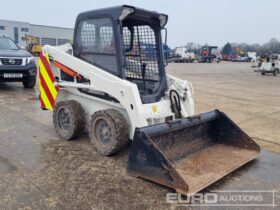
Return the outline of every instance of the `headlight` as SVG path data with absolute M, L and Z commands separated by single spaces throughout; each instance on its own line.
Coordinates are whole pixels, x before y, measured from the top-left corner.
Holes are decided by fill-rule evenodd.
M 30 57 L 26 59 L 26 64 L 30 64 L 35 62 L 35 61 L 34 57 Z

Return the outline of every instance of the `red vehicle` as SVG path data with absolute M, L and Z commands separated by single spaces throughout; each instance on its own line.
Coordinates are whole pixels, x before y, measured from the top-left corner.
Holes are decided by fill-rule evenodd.
M 215 58 L 216 58 L 216 54 L 213 53 L 213 50 L 215 50 L 219 47 L 215 46 L 203 46 L 201 49 L 199 62 L 204 63 L 212 63 Z

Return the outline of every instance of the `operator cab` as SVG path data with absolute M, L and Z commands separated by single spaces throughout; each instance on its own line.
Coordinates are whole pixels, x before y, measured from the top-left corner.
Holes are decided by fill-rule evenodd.
M 125 5 L 116 7 L 91 11 L 82 13 L 77 17 L 74 38 L 74 55 L 77 57 L 119 77 L 135 83 L 137 86 L 143 103 L 151 103 L 159 101 L 164 94 L 167 88 L 166 79 L 166 75 L 164 67 L 163 45 L 161 38 L 161 31 L 167 22 L 167 15 L 161 14 Z

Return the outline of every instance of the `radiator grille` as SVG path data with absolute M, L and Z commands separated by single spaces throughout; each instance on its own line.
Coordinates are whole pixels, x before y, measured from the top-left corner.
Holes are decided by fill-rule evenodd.
M 0 58 L 2 65 L 22 65 L 22 59 L 7 58 Z

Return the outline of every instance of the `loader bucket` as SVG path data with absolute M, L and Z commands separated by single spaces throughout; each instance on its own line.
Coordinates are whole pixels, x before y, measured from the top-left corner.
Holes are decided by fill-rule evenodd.
M 185 195 L 191 195 L 201 190 L 225 176 L 258 156 L 260 152 L 260 147 L 244 132 L 231 120 L 222 112 L 217 110 L 206 113 L 196 116 L 159 124 L 136 129 L 128 162 L 128 173 L 134 176 L 143 178 L 166 186 L 177 190 L 176 191 Z

